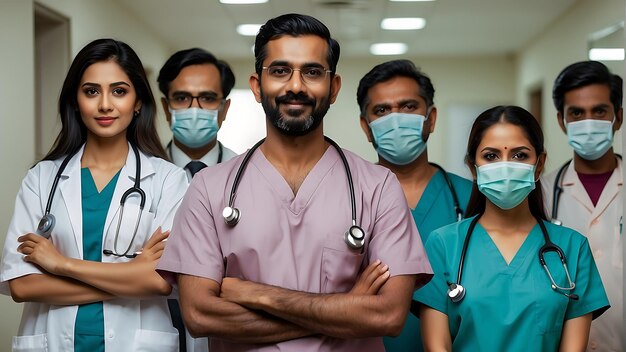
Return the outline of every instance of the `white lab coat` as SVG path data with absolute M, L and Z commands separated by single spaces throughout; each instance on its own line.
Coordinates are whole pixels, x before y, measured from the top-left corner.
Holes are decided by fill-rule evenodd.
M 561 221 L 563 225 L 574 229 L 587 236 L 595 260 L 611 305 L 610 309 L 592 323 L 588 347 L 587 351 L 623 351 L 622 341 L 623 327 L 623 279 L 622 275 L 623 265 L 622 242 L 623 244 L 621 220 L 623 211 L 623 198 L 622 188 L 623 182 L 622 161 L 618 158 L 618 165 L 609 179 L 595 207 L 592 203 L 574 168 L 573 161 L 563 173 L 562 192 L 559 201 L 557 219 Z M 551 215 L 553 203 L 553 190 L 558 169 L 541 179 L 547 215 Z
M 104 301 L 103 306 L 105 334 L 105 352 L 129 351 L 148 351 L 161 352 L 178 350 L 178 334 L 172 325 L 165 297 L 154 297 L 147 299 L 131 299 L 121 298 Z M 17 252 L 17 236 L 34 231 L 44 213 L 53 181 L 62 160 L 40 162 L 27 173 L 17 196 L 14 214 L 7 234 L 0 271 L 0 293 L 10 294 L 8 281 L 25 275 L 42 273 L 38 267 L 22 260 L 22 255 Z M 167 161 L 140 153 L 141 169 L 140 186 L 145 192 L 146 200 L 137 234 L 130 252 L 140 249 L 157 227 L 161 226 L 164 231 L 169 229 L 188 184 L 185 172 Z M 25 303 L 18 335 L 13 340 L 13 351 L 37 351 L 64 352 L 74 350 L 74 325 L 78 306 L 56 306 L 43 303 L 29 302 Z M 81 161 L 83 148 L 71 159 L 60 178 L 51 209 L 56 218 L 56 225 L 51 234 L 51 239 L 57 249 L 66 257 L 83 258 L 81 187 Z M 121 195 L 135 183 L 136 158 L 129 144 L 129 152 L 125 166 L 121 170 L 106 219 L 102 249 L 113 249 Z M 127 200 L 118 241 L 118 252 L 124 252 L 130 242 L 139 210 L 138 196 L 131 196 Z M 102 262 L 123 262 L 129 259 L 103 255 Z

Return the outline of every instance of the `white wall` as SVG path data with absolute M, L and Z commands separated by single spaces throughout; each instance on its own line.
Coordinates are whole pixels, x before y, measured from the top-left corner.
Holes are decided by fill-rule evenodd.
M 545 32 L 533 40 L 528 45 L 519 56 L 519 62 L 517 70 L 517 101 L 525 107 L 528 101 L 528 90 L 539 85 L 543 86 L 543 128 L 546 139 L 546 148 L 548 152 L 546 172 L 556 168 L 566 160 L 573 156 L 565 135 L 560 129 L 556 120 L 556 110 L 552 102 L 552 88 L 554 80 L 560 71 L 569 64 L 579 61 L 588 60 L 588 40 L 590 35 L 595 32 L 624 20 L 624 0 L 582 0 L 568 11 Z M 609 68 L 624 78 L 624 64 L 608 63 Z M 621 150 L 621 134 L 617 132 L 615 148 L 617 152 Z

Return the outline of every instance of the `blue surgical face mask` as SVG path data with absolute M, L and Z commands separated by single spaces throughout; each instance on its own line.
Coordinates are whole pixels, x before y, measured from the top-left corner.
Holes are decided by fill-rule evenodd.
M 422 139 L 423 126 L 426 119 L 423 115 L 401 113 L 391 113 L 368 124 L 373 134 L 374 144 L 375 148 L 378 154 L 386 160 L 397 165 L 405 165 L 410 163 L 417 159 L 423 152 L 426 148 L 426 142 Z
M 614 121 L 609 121 L 589 119 L 585 119 L 580 121 L 572 122 L 566 124 L 567 134 L 570 146 L 573 148 L 577 155 L 586 160 L 596 160 L 603 156 L 609 149 L 612 145 L 613 139 L 613 125 Z
M 491 202 L 500 208 L 505 210 L 514 208 L 522 202 L 535 187 L 535 165 L 516 162 L 509 162 L 503 161 L 484 165 L 477 168 L 477 184 L 479 191 L 485 195 Z
M 193 107 L 188 109 L 174 110 L 170 109 L 171 117 L 171 128 L 175 139 L 190 148 L 198 148 L 206 145 L 216 139 L 218 130 L 217 118 L 219 110 L 210 110 Z

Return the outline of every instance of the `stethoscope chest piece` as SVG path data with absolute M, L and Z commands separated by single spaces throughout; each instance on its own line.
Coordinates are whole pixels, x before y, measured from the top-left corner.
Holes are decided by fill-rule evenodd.
M 45 238 L 49 238 L 51 234 L 51 232 L 55 225 L 56 220 L 55 219 L 54 215 L 50 213 L 48 213 L 43 216 L 40 221 L 37 228 L 36 233 L 37 234 Z
M 240 212 L 237 208 L 229 206 L 228 206 L 223 209 L 222 213 L 225 223 L 230 226 L 235 226 L 238 222 L 240 218 Z
M 356 250 L 360 249 L 364 246 L 365 238 L 365 234 L 363 230 L 359 226 L 353 225 L 346 231 L 344 235 L 344 239 L 347 245 L 352 249 Z
M 447 293 L 448 297 L 450 298 L 452 302 L 456 303 L 461 301 L 464 297 L 466 292 L 463 286 L 459 284 L 449 283 Z

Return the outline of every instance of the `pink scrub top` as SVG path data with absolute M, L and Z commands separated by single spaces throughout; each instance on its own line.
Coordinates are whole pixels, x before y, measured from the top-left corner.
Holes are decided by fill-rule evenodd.
M 432 271 L 402 190 L 394 174 L 387 169 L 370 163 L 349 152 L 345 152 L 353 176 L 356 199 L 357 223 L 366 231 L 366 243 L 362 251 L 351 250 L 344 241 L 344 234 L 352 224 L 350 194 L 345 170 L 337 151 L 330 146 L 308 175 L 295 196 L 282 176 L 265 157 L 260 149 L 256 150 L 243 174 L 236 194 L 235 205 L 241 212 L 240 222 L 234 227 L 227 226 L 222 216 L 222 210 L 227 205 L 234 177 L 243 159 L 243 155 L 200 172 L 194 178 L 176 215 L 166 249 L 156 269 L 169 281 L 175 283 L 174 273 L 179 273 L 207 278 L 221 283 L 223 277 L 236 277 L 246 280 L 312 293 L 337 293 L 350 291 L 360 272 L 370 263 L 378 259 L 389 266 L 391 275 L 418 274 L 417 286 L 431 279 Z M 381 337 L 357 339 L 341 339 L 324 336 L 316 336 L 287 341 L 271 345 L 250 345 L 234 343 L 219 339 L 211 339 L 210 352 L 226 351 L 384 351 Z

